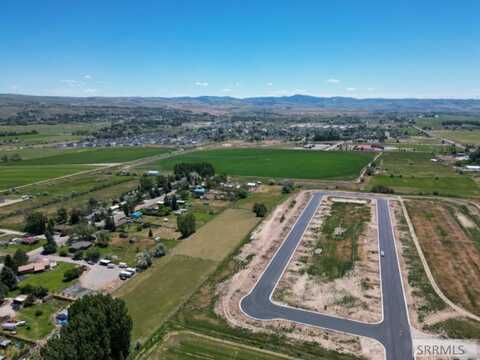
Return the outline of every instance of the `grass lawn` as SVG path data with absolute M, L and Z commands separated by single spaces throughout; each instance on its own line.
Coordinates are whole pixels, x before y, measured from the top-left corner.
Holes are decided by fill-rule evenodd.
M 192 333 L 187 333 L 183 332 L 181 333 L 170 334 L 164 346 L 157 348 L 157 351 L 150 355 L 152 359 L 172 360 L 206 359 L 225 360 L 233 359 L 240 360 L 268 360 L 293 359 L 287 356 L 270 352 L 264 351 L 236 343 L 230 342 L 226 342 L 222 340 L 203 336 Z
M 41 240 L 35 244 L 16 244 L 0 245 L 0 253 L 3 254 L 7 255 L 8 254 L 12 255 L 19 249 L 20 249 L 27 253 L 28 252 L 40 247 L 46 244 L 46 240 Z M 11 235 L 12 239 L 13 238 L 20 237 L 15 235 Z
M 159 161 L 149 166 L 149 168 L 158 168 L 162 170 L 172 170 L 175 164 L 182 162 L 208 162 L 213 164 L 217 173 L 225 173 L 229 175 L 281 178 L 316 179 L 352 179 L 359 175 L 360 171 L 367 163 L 373 159 L 373 154 L 354 152 L 330 152 L 295 150 L 271 149 L 219 149 L 194 152 Z
M 26 275 L 25 279 L 19 282 L 18 285 L 20 287 L 27 285 L 37 286 L 41 286 L 47 288 L 50 293 L 58 292 L 71 285 L 75 280 L 68 282 L 63 282 L 63 276 L 65 271 L 76 267 L 76 265 L 74 264 L 63 262 L 59 262 L 55 268 L 41 273 L 36 274 L 32 274 Z
M 168 152 L 170 149 L 165 148 L 143 147 L 133 148 L 113 148 L 91 149 L 83 149 L 72 152 L 70 151 L 40 158 L 15 162 L 15 166 L 46 165 L 73 164 L 85 164 L 118 163 L 126 162 L 161 154 Z
M 36 304 L 30 307 L 24 307 L 19 311 L 17 313 L 18 320 L 23 320 L 27 322 L 27 325 L 22 327 L 18 327 L 17 330 L 18 335 L 34 340 L 40 340 L 46 336 L 54 329 L 54 325 L 52 317 L 56 312 L 67 306 L 67 302 L 62 301 L 55 299 L 51 299 L 46 303 L 40 304 Z
M 36 182 L 63 176 L 86 170 L 92 169 L 92 167 L 81 165 L 60 165 L 38 166 L 35 164 L 31 166 L 18 166 L 19 162 L 12 165 L 0 166 L 0 189 L 5 189 L 25 185 Z

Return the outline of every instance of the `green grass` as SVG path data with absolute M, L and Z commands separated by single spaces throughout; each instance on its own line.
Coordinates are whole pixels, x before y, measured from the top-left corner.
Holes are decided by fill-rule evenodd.
M 437 136 L 458 142 L 463 144 L 480 145 L 480 130 L 476 129 L 477 130 L 441 130 L 433 132 Z M 480 121 L 479 124 L 480 126 Z
M 165 347 L 152 354 L 153 358 L 165 360 L 178 360 L 201 359 L 229 360 L 233 359 L 238 360 L 274 360 L 285 359 L 285 356 L 277 355 L 270 353 L 243 346 L 239 344 L 229 342 L 227 343 L 218 339 L 204 337 L 191 333 L 176 333 L 178 334 L 170 335 Z
M 46 240 L 41 240 L 35 244 L 14 244 L 0 245 L 0 254 L 8 254 L 12 255 L 19 249 L 27 253 L 28 252 L 38 248 L 46 244 Z M 16 238 L 20 236 L 14 235 L 13 235 L 9 237 L 12 238 Z M 4 238 L 1 239 L 4 240 Z
M 73 164 L 121 163 L 161 154 L 168 152 L 170 150 L 165 148 L 141 147 L 136 148 L 113 148 L 91 149 L 84 149 L 73 152 L 60 153 L 50 156 L 34 159 L 15 162 L 15 166 L 48 165 Z
M 46 180 L 71 174 L 82 171 L 90 170 L 92 167 L 81 165 L 61 165 L 39 166 L 19 166 L 15 165 L 13 166 L 0 166 L 0 189 L 5 189 L 25 185 L 44 180 Z
M 434 325 L 427 327 L 427 330 L 445 333 L 449 338 L 462 339 L 472 339 L 476 340 L 480 339 L 480 322 L 476 322 L 472 320 L 466 319 L 450 319 L 443 322 L 438 323 Z
M 27 275 L 25 279 L 19 282 L 18 285 L 20 287 L 27 285 L 37 286 L 41 286 L 47 288 L 50 293 L 58 292 L 64 289 L 72 284 L 76 280 L 69 282 L 63 282 L 63 276 L 65 271 L 76 267 L 76 265 L 71 263 L 59 262 L 55 268 L 41 273 L 35 274 L 31 274 Z
M 27 325 L 22 327 L 18 327 L 17 330 L 18 335 L 34 340 L 39 340 L 47 336 L 54 328 L 53 320 L 52 316 L 58 311 L 63 308 L 66 307 L 67 303 L 56 299 L 51 299 L 46 303 L 40 304 L 36 304 L 30 307 L 23 307 L 17 314 L 17 319 L 26 321 Z M 37 315 L 40 310 L 41 314 Z
M 182 302 L 188 299 L 208 273 L 215 268 L 216 262 L 199 258 L 177 255 L 179 256 L 168 256 L 154 263 L 153 267 L 147 271 L 135 277 L 119 289 L 117 295 L 125 300 L 134 325 L 132 335 L 134 339 L 145 338 L 152 334 L 168 316 L 172 314 Z
M 434 194 L 446 196 L 480 196 L 480 190 L 478 186 L 472 178 L 465 175 L 458 174 L 449 166 L 439 163 L 432 162 L 431 159 L 434 155 L 429 153 L 411 152 L 390 152 L 382 155 L 380 163 L 383 170 L 383 174 L 374 176 L 370 181 L 370 188 L 377 185 L 381 185 L 389 187 L 400 193 L 419 194 Z
M 358 256 L 357 243 L 358 238 L 362 232 L 366 223 L 371 219 L 370 209 L 364 204 L 333 203 L 329 216 L 325 220 L 315 248 L 323 249 L 321 254 L 314 254 L 309 262 L 307 269 L 308 274 L 315 276 L 319 276 L 331 280 L 343 277 L 348 271 L 352 269 Z M 345 230 L 342 235 L 335 236 L 334 232 L 339 227 Z M 343 245 L 339 250 L 339 244 Z
M 329 152 L 294 150 L 270 149 L 219 149 L 202 151 L 181 155 L 152 164 L 149 168 L 157 168 L 171 171 L 176 163 L 183 162 L 207 162 L 212 163 L 217 173 L 225 173 L 229 175 L 281 178 L 316 179 L 352 179 L 359 175 L 360 170 L 373 158 L 373 154 L 353 152 Z

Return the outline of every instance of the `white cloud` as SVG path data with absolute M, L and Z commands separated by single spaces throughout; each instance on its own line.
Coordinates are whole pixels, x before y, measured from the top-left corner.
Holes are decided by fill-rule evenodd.
M 83 76 L 85 77 L 84 78 L 88 80 L 91 80 L 93 78 L 92 75 L 87 74 Z
M 76 80 L 67 79 L 65 80 L 60 80 L 61 83 L 65 84 L 69 87 L 80 87 L 81 85 L 81 83 L 80 82 Z
M 356 91 L 356 88 L 350 87 L 346 88 L 345 90 L 349 92 L 353 92 Z
M 273 84 L 272 82 L 268 82 L 266 85 L 270 87 L 274 85 Z
M 225 88 L 220 91 L 224 92 L 230 92 L 233 90 L 230 88 Z
M 209 86 L 209 83 L 207 82 L 198 81 L 194 83 L 196 84 L 194 85 L 198 86 L 205 87 Z
M 91 88 L 86 88 L 85 90 L 84 88 L 84 93 L 89 94 L 93 94 L 97 92 L 97 89 Z
M 326 81 L 326 82 L 330 84 L 336 84 L 340 83 L 340 80 L 333 78 L 331 78 Z

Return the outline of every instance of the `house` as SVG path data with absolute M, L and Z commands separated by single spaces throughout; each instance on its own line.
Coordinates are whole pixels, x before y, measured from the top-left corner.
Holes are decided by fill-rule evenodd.
M 42 272 L 49 268 L 50 268 L 50 262 L 47 260 L 43 260 L 28 264 L 18 267 L 18 270 L 17 270 L 19 274 L 34 273 Z

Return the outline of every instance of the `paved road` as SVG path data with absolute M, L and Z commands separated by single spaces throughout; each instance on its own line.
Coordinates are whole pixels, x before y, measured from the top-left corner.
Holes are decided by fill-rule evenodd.
M 377 340 L 383 344 L 386 350 L 386 359 L 391 360 L 404 360 L 413 359 L 412 342 L 405 300 L 397 258 L 387 200 L 383 198 L 377 198 L 380 248 L 386 254 L 381 258 L 381 270 L 384 318 L 382 322 L 377 324 L 369 324 L 335 317 L 301 309 L 280 305 L 272 302 L 271 296 L 289 261 L 301 239 L 322 198 L 327 193 L 317 192 L 312 198 L 285 241 L 276 253 L 255 286 L 249 294 L 241 300 L 240 307 L 248 316 L 261 320 L 284 319 L 300 323 L 372 338 Z

